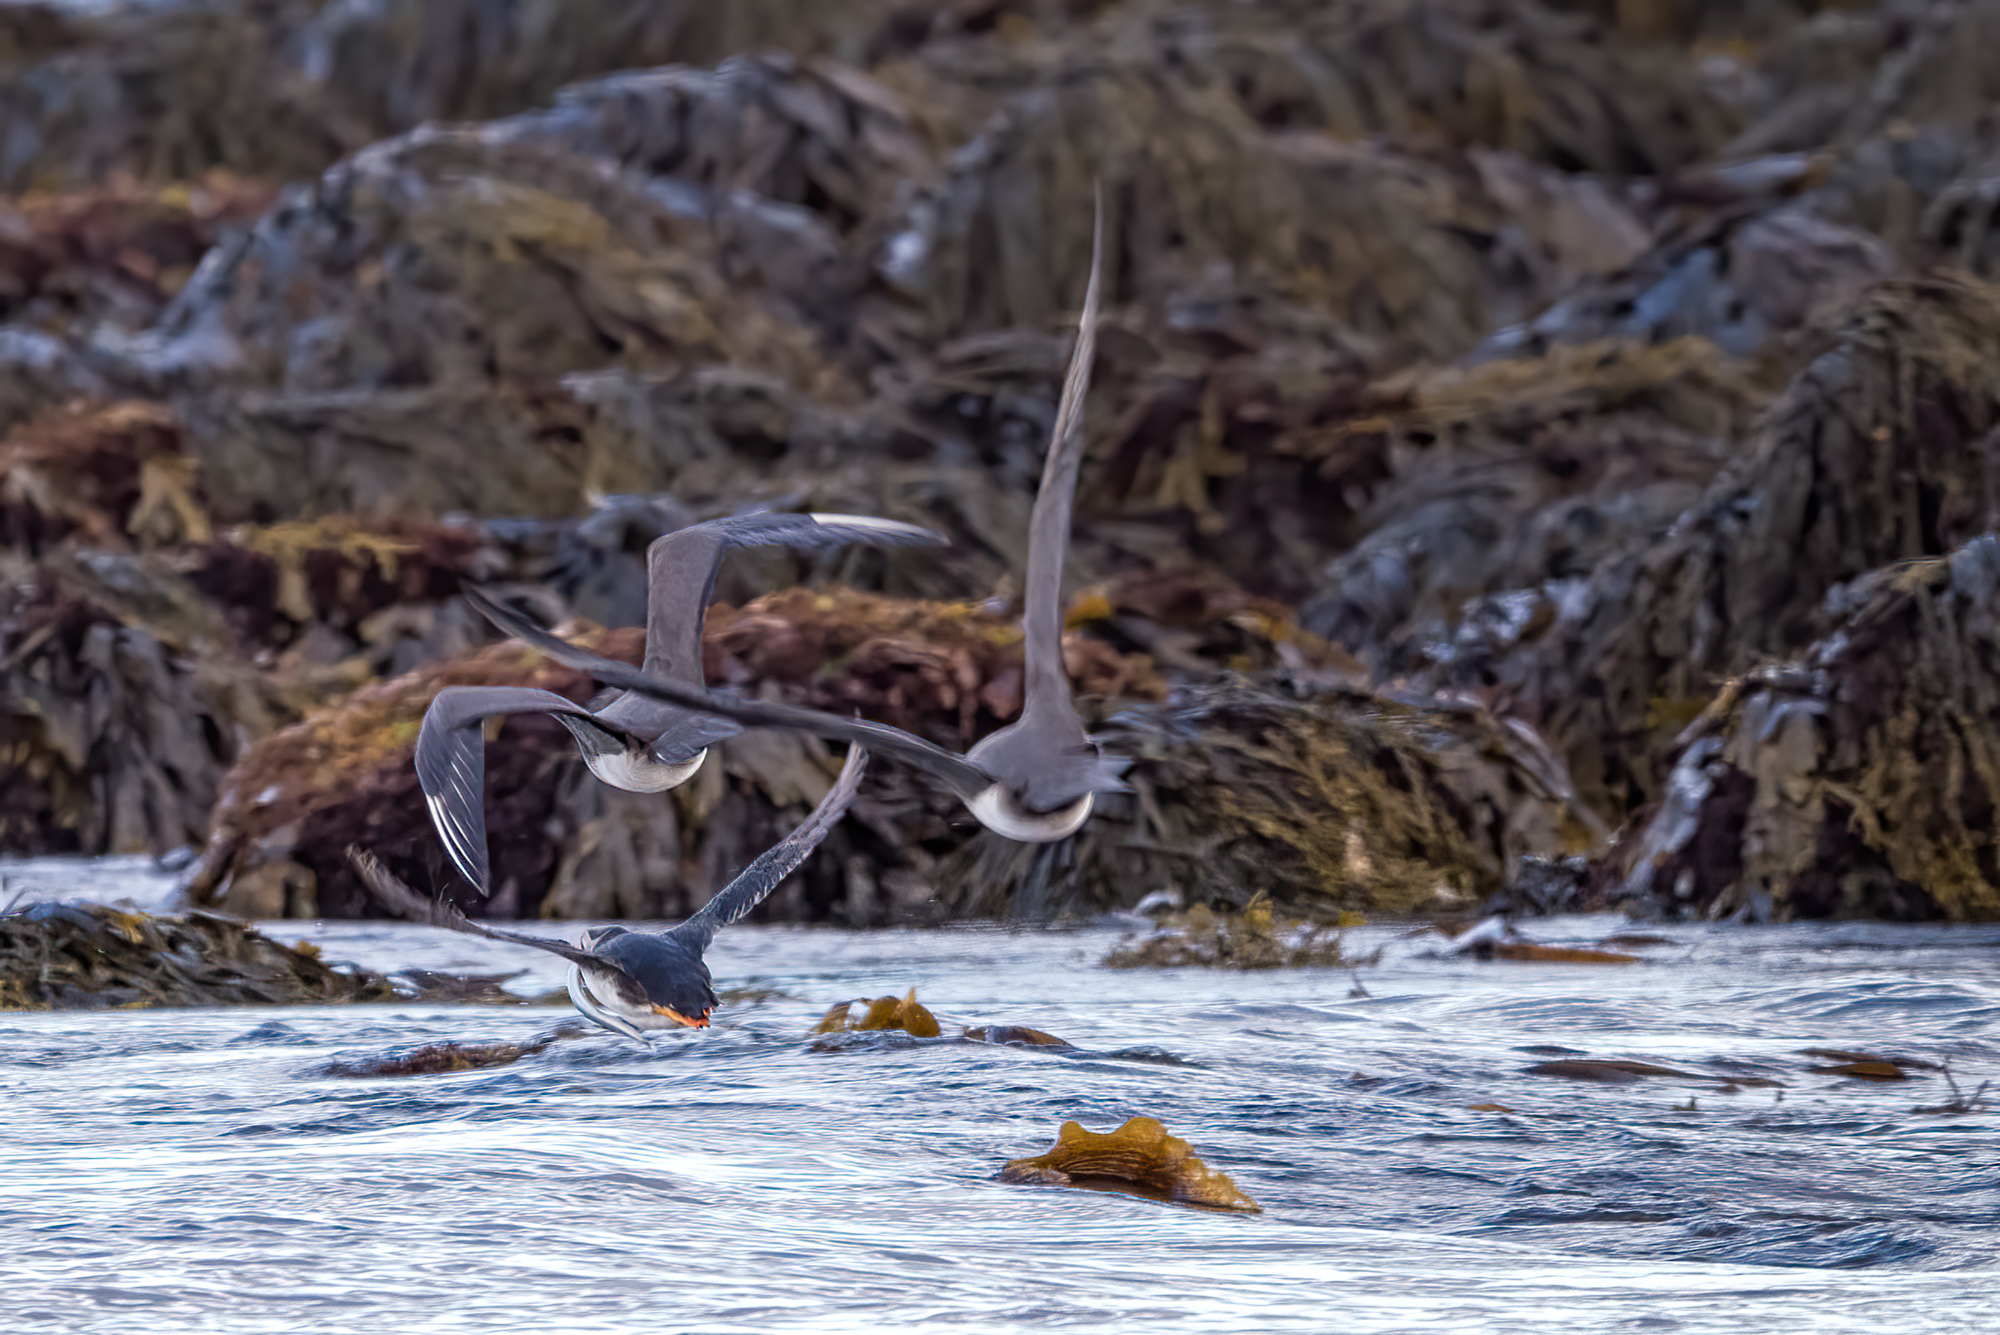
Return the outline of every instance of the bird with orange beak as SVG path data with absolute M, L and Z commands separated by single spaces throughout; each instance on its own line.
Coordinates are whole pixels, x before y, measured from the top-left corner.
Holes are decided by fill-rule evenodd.
M 468 919 L 448 902 L 426 900 L 391 874 L 370 853 L 350 847 L 349 855 L 373 894 L 404 915 L 466 933 L 544 950 L 569 961 L 568 993 L 578 1011 L 603 1027 L 645 1043 L 658 1031 L 707 1027 L 719 1000 L 703 957 L 717 930 L 743 918 L 809 856 L 853 802 L 868 754 L 859 746 L 852 747 L 835 783 L 807 819 L 749 866 L 692 916 L 662 932 L 637 932 L 613 925 L 586 931 L 576 944 L 493 928 Z

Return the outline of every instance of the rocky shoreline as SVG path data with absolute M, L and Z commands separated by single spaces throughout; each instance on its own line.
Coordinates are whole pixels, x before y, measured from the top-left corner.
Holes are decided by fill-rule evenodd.
M 759 917 L 857 925 L 1096 914 L 1162 889 L 1227 911 L 1263 896 L 1294 916 L 1613 906 L 1660 916 L 2000 918 L 2000 716 L 1992 535 L 2000 521 L 2000 289 L 1992 285 L 1996 2 L 1862 8 L 1366 0 L 1335 6 L 1152 3 L 567 5 L 540 31 L 520 6 L 453 0 L 389 7 L 190 0 L 85 13 L 26 4 L 0 19 L 0 848 L 15 854 L 198 850 L 189 903 L 249 917 L 374 915 L 341 850 L 359 841 L 417 887 L 453 888 L 408 762 L 423 704 L 447 683 L 539 684 L 584 701 L 592 683 L 491 636 L 459 590 L 503 586 L 615 656 L 636 658 L 647 541 L 681 524 L 758 505 L 890 515 L 948 532 L 949 551 L 732 556 L 706 634 L 710 681 L 891 722 L 957 748 L 1013 717 L 1021 692 L 1013 584 L 1102 182 L 1112 263 L 1077 511 L 1066 666 L 1134 786 L 1064 845 L 1007 845 L 893 766 L 877 766 L 852 814 Z M 555 724 L 515 718 L 487 762 L 497 916 L 672 917 L 686 913 L 818 800 L 835 765 L 816 743 L 745 733 L 684 790 L 648 798 L 593 783 Z

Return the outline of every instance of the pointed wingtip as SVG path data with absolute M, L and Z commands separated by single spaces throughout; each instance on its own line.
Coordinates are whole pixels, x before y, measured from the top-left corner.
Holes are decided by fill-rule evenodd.
M 945 534 L 921 525 L 882 517 L 823 512 L 809 512 L 808 517 L 817 523 L 830 528 L 857 530 L 860 535 L 876 542 L 936 546 L 948 545 L 949 539 Z

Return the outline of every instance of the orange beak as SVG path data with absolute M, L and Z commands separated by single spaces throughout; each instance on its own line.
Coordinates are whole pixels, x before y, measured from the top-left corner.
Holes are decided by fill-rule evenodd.
M 694 1018 L 690 1018 L 667 1006 L 655 1005 L 651 1008 L 657 1014 L 663 1015 L 685 1027 L 696 1029 L 709 1027 L 710 1022 L 707 1011 Z

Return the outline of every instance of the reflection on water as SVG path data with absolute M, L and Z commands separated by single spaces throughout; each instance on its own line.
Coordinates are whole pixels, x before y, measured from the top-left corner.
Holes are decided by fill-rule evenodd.
M 1388 947 L 1360 999 L 1348 974 L 1096 970 L 1111 933 L 883 933 L 732 928 L 710 952 L 718 987 L 773 986 L 789 996 L 720 1011 L 713 1030 L 667 1036 L 649 1051 L 605 1034 L 556 1044 L 499 1070 L 395 1080 L 326 1080 L 325 1063 L 437 1040 L 527 1040 L 567 1013 L 544 1008 L 392 1007 L 0 1015 L 0 1274 L 9 1329 L 84 1331 L 812 1331 L 932 1327 L 1262 1331 L 1963 1331 L 1982 1328 L 2000 1277 L 2000 1114 L 1915 1115 L 1949 1094 L 1936 1076 L 1890 1084 L 1811 1074 L 1804 1047 L 1880 1050 L 1952 1063 L 1966 1087 L 1999 1070 L 2000 931 L 1833 925 L 1751 930 L 1667 929 L 1649 965 L 1617 969 L 1429 959 L 1425 944 L 1363 928 L 1358 945 Z M 1156 1116 L 1264 1206 L 1262 1216 L 1218 1215 L 1107 1194 L 1005 1186 L 990 1179 L 1004 1161 L 1046 1150 L 1064 1118 L 1104 1131 L 1136 1113 Z M 831 1003 L 917 987 L 943 1022 L 1029 1024 L 1078 1044 L 1082 1054 L 937 1042 L 811 1050 L 806 1034 Z M 535 952 L 402 926 L 278 924 L 372 967 L 523 968 L 522 993 L 557 986 L 561 962 Z M 1565 1054 L 1644 1060 L 1705 1075 L 1776 1078 L 1780 1089 L 1666 1081 L 1600 1084 L 1525 1075 L 1527 1066 Z M 1543 939 L 1588 941 L 1616 924 L 1575 920 L 1538 928 Z M 1174 1066 L 1091 1056 L 1150 1045 L 1186 1060 Z

